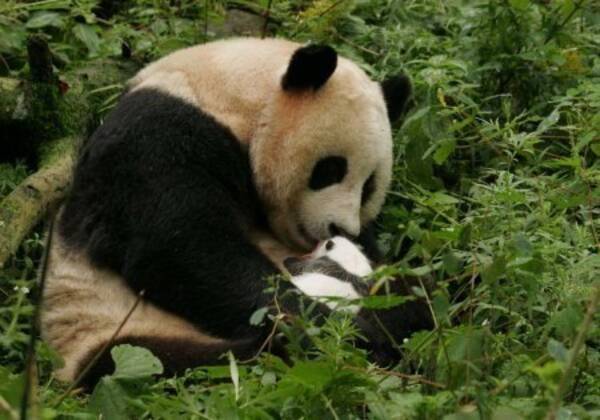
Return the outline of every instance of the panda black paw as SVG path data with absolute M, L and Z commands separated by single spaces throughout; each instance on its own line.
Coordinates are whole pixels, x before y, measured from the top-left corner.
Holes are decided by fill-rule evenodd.
M 368 352 L 369 360 L 382 368 L 389 367 L 400 362 L 401 355 L 387 335 L 384 333 L 372 323 L 363 317 L 357 315 L 356 323 L 361 331 L 361 335 L 365 338 L 363 340 L 359 340 L 357 344 Z

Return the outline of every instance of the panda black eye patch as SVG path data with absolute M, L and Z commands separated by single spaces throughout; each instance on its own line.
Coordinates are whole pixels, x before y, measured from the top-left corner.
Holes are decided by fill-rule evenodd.
M 374 173 L 369 176 L 369 177 L 363 186 L 361 198 L 361 205 L 364 205 L 370 198 L 374 192 L 375 190 L 375 175 Z
M 319 190 L 334 184 L 342 182 L 347 172 L 347 161 L 345 158 L 338 156 L 330 156 L 319 160 L 314 167 L 310 178 L 309 185 L 310 189 L 315 190 Z

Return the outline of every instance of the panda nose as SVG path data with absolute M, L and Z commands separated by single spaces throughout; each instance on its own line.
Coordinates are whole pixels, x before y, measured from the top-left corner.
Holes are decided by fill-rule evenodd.
M 334 223 L 330 223 L 329 226 L 329 232 L 332 237 L 335 236 L 343 236 L 347 238 L 352 240 L 356 238 L 355 235 L 353 235 L 349 233 L 345 230 L 341 228 L 337 225 Z

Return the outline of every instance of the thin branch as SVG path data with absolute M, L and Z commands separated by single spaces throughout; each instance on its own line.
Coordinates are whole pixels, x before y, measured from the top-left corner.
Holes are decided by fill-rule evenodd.
M 336 32 L 335 35 L 341 40 L 345 43 L 361 51 L 376 57 L 380 57 L 382 54 L 370 49 L 355 43 L 349 39 L 340 34 Z
M 331 401 L 323 394 L 321 394 L 323 400 L 326 406 L 329 410 L 334 420 L 339 420 L 339 418 L 332 405 L 331 406 Z
M 338 1 L 334 3 L 331 5 L 317 16 L 317 18 L 321 18 L 346 0 L 338 0 Z
M 545 45 L 552 40 L 555 36 L 571 19 L 578 10 L 581 9 L 586 0 L 581 0 L 575 4 L 572 11 L 565 18 L 561 23 L 552 27 L 549 31 L 544 42 Z
M 209 6 L 208 4 L 208 0 L 205 0 L 204 3 L 204 36 L 206 41 L 208 34 L 208 10 Z
M 436 382 L 430 380 L 423 377 L 419 375 L 414 375 L 393 371 L 388 370 L 381 368 L 375 367 L 370 368 L 370 369 L 384 375 L 396 377 L 408 380 L 442 389 L 447 389 L 446 385 Z M 370 370 L 352 366 L 345 366 L 344 369 L 352 370 L 364 373 L 370 373 Z
M 264 39 L 266 36 L 268 24 L 269 22 L 271 9 L 273 0 L 269 0 L 268 2 L 267 9 L 264 15 L 264 22 L 263 27 L 261 33 L 261 39 Z
M 277 295 L 275 293 L 274 298 L 274 304 L 277 311 L 277 315 L 275 317 L 275 321 L 271 331 L 267 337 L 259 348 L 254 356 L 249 359 L 239 362 L 243 364 L 250 363 L 258 359 L 258 358 L 265 348 L 271 343 L 273 338 L 277 331 L 279 323 L 288 315 L 282 312 L 279 303 L 277 299 Z
M 36 304 L 33 317 L 31 323 L 31 328 L 28 346 L 26 353 L 26 363 L 25 372 L 24 393 L 21 401 L 20 414 L 20 418 L 24 420 L 28 418 L 28 414 L 29 402 L 31 398 L 31 389 L 37 382 L 34 377 L 36 358 L 35 346 L 37 337 L 39 333 L 39 322 L 43 300 L 43 294 L 46 282 L 49 258 L 54 228 L 54 219 L 53 214 L 49 215 L 48 230 L 42 262 L 40 270 L 39 280 L 35 300 Z
M 0 413 L 7 413 L 8 417 L 13 420 L 18 420 L 19 418 L 18 414 L 3 397 L 0 396 Z

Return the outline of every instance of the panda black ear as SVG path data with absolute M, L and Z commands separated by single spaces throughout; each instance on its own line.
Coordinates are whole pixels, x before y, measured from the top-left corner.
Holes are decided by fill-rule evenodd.
M 337 54 L 333 48 L 325 45 L 308 45 L 295 51 L 291 59 L 286 72 L 282 79 L 281 83 L 283 90 L 302 90 L 311 88 L 316 90 L 323 86 L 331 76 L 335 70 L 337 65 Z
M 406 103 L 411 94 L 411 89 L 412 91 L 410 80 L 404 74 L 401 74 L 390 77 L 381 83 L 383 94 L 386 104 L 388 110 L 388 114 L 390 122 L 395 122 L 402 114 Z

